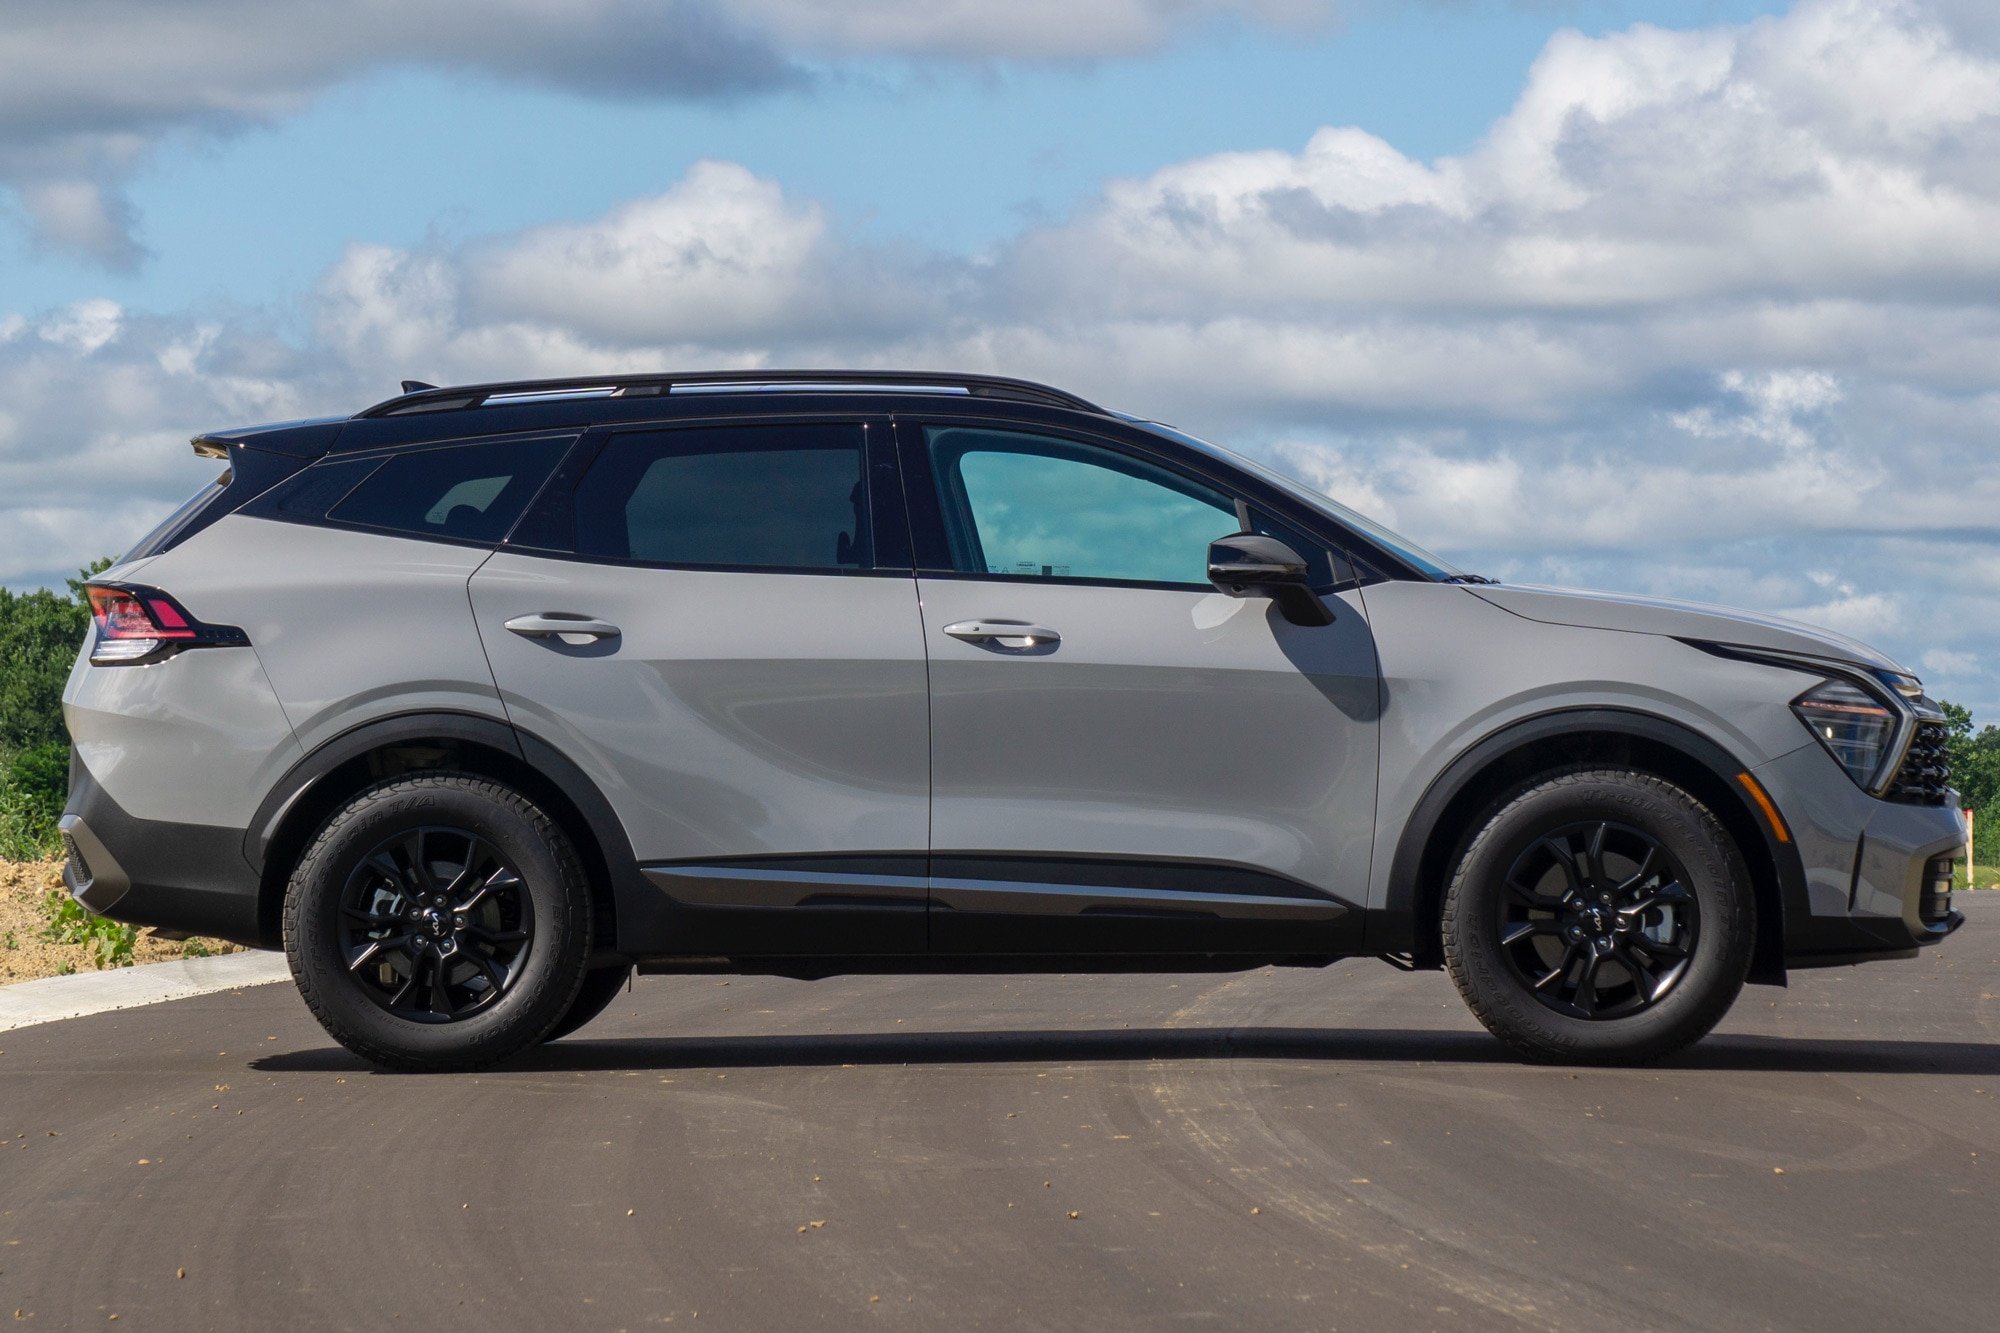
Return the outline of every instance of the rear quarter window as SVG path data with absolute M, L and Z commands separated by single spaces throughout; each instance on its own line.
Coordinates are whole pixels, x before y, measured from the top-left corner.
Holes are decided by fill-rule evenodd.
M 482 543 L 501 541 L 570 447 L 570 438 L 542 438 L 443 447 L 396 454 L 359 478 L 359 459 L 328 464 L 325 488 L 309 487 L 279 508 L 289 516 L 310 517 L 291 506 L 333 503 L 324 516 L 330 521 L 423 536 Z

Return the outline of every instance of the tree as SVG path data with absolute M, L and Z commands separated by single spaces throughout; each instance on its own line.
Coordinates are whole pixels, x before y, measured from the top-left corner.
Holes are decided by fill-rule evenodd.
M 1970 710 L 1942 700 L 1939 705 L 1947 715 L 1948 743 L 1953 785 L 1959 790 L 1962 806 L 1975 811 L 1975 860 L 1982 865 L 2000 864 L 2000 727 L 1990 724 L 1976 731 Z
M 61 697 L 69 673 L 87 633 L 91 617 L 86 601 L 43 589 L 18 595 L 0 588 L 0 758 L 47 745 L 68 745 L 68 736 L 62 720 Z
M 1944 701 L 1941 706 L 1947 715 L 1949 731 L 1949 751 L 1953 781 L 1967 807 L 1982 811 L 2000 799 L 2000 726 L 1988 725 L 1975 732 L 1970 710 Z

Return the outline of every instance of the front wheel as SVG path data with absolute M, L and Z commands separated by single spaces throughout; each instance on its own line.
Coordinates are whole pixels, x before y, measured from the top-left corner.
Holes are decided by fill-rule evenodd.
M 352 798 L 320 831 L 294 870 L 285 902 L 284 937 L 292 972 L 306 1002 L 331 1036 L 363 1058 L 386 1067 L 413 1071 L 471 1069 L 504 1058 L 540 1041 L 570 1010 L 584 979 L 591 943 L 590 889 L 574 851 L 556 824 L 521 794 L 485 777 L 430 773 L 381 783 Z
M 1529 1059 L 1573 1063 L 1637 1063 L 1659 1058 L 1700 1039 L 1726 1014 L 1746 981 L 1756 924 L 1747 871 L 1729 835 L 1698 800 L 1664 779 L 1626 770 L 1588 770 L 1557 775 L 1517 794 L 1492 814 L 1462 855 L 1445 897 L 1442 930 L 1447 969 L 1471 1010 L 1492 1033 Z
M 546 1042 L 558 1040 L 577 1031 L 602 1014 L 618 997 L 630 980 L 634 969 L 629 962 L 588 971 L 573 1003 L 560 1021 L 541 1039 Z

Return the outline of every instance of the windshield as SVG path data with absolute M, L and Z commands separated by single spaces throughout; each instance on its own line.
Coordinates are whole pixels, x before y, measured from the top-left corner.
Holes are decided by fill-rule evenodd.
M 1486 582 L 1478 576 L 1469 575 L 1389 529 L 1289 476 L 1247 457 L 1158 422 L 1132 419 L 1132 423 L 1156 434 L 1200 450 L 1216 458 L 1255 475 L 1363 535 L 1429 577 L 1440 582 Z

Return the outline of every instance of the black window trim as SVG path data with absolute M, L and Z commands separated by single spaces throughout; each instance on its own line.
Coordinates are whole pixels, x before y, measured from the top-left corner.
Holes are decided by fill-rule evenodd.
M 1229 498 L 1240 498 L 1286 525 L 1300 530 L 1327 551 L 1336 578 L 1313 589 L 1322 596 L 1375 582 L 1370 565 L 1400 569 L 1400 562 L 1377 561 L 1375 548 L 1323 514 L 1303 515 L 1298 504 L 1257 478 L 1214 465 L 1214 460 L 1183 456 L 1168 443 L 1149 437 L 1142 441 L 1065 424 L 987 414 L 963 414 L 946 411 L 896 414 L 894 421 L 911 531 L 913 561 L 919 576 L 926 579 L 1183 591 L 1213 591 L 1210 584 L 1072 576 L 1046 576 L 957 570 L 931 466 L 925 427 L 962 428 L 1043 436 L 1080 445 L 1105 448 L 1181 476 Z M 1367 554 L 1357 562 L 1356 547 Z
M 497 549 L 532 557 L 598 565 L 670 571 L 736 573 L 796 576 L 913 578 L 908 525 L 889 414 L 864 410 L 844 413 L 800 412 L 719 415 L 601 423 L 585 432 Z M 713 562 L 669 562 L 581 553 L 575 550 L 575 488 L 609 443 L 617 436 L 781 425 L 853 425 L 863 431 L 863 462 L 871 565 L 863 567 L 749 565 Z M 564 509 L 570 526 L 567 550 L 520 544 L 513 538 L 531 516 L 551 505 Z M 885 547 L 882 538 L 886 526 L 893 546 Z M 885 565 L 885 555 L 903 563 Z

